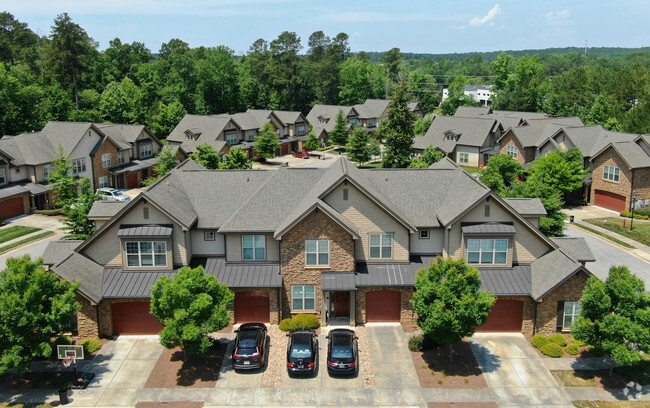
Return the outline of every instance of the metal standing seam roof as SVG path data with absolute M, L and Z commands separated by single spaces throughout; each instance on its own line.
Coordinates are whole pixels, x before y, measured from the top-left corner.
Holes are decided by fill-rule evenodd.
M 151 289 L 154 284 L 160 277 L 165 276 L 170 278 L 179 270 L 163 271 L 125 271 L 120 268 L 105 268 L 103 276 L 103 289 L 102 298 L 151 298 Z
M 154 156 L 153 158 L 141 160 L 133 160 L 121 166 L 109 169 L 109 172 L 113 174 L 129 173 L 141 170 L 150 168 L 156 165 L 156 159 Z
M 462 233 L 465 235 L 514 235 L 516 232 L 515 226 L 510 223 L 503 223 L 491 222 L 489 223 L 482 223 L 471 225 L 467 225 L 464 223 L 461 224 Z
M 119 229 L 117 234 L 119 238 L 150 237 L 168 237 L 172 235 L 173 229 L 172 224 L 156 225 L 152 224 L 150 225 L 121 225 Z
M 282 287 L 282 277 L 280 273 L 280 267 L 279 263 L 274 264 L 270 263 L 262 263 L 258 264 L 250 263 L 226 263 L 224 257 L 211 257 L 209 258 L 200 258 L 193 262 L 194 267 L 200 265 L 204 265 L 205 273 L 213 275 L 222 283 L 234 288 L 278 287 Z
M 321 274 L 321 290 L 325 291 L 338 290 L 343 291 L 352 290 L 356 290 L 355 272 L 325 272 Z
M 429 266 L 430 262 L 436 259 L 435 257 L 427 257 L 413 256 L 410 263 L 357 263 L 356 269 L 355 282 L 357 287 L 382 286 L 414 286 L 415 282 L 415 278 L 418 270 Z
M 490 290 L 496 295 L 507 295 L 511 296 L 515 295 L 530 296 L 532 287 L 531 265 L 519 265 L 511 268 L 496 269 L 490 268 L 479 268 L 480 276 L 482 283 L 481 290 Z

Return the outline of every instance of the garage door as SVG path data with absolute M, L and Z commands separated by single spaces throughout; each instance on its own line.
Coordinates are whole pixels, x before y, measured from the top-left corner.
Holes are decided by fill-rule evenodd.
M 289 152 L 289 148 L 290 144 L 289 143 L 285 143 L 281 145 L 281 154 L 284 155 L 288 154 Z
M 268 292 L 256 291 L 235 292 L 235 323 L 259 322 L 264 323 L 270 323 L 270 297 Z
M 366 318 L 368 322 L 400 322 L 401 292 L 397 291 L 374 291 L 366 293 Z
M 595 205 L 610 209 L 616 211 L 620 212 L 626 210 L 625 205 L 626 200 L 625 197 L 617 194 L 602 190 L 595 190 Z
M 12 218 L 23 214 L 23 197 L 17 197 L 13 198 L 10 198 L 4 201 L 0 202 L 0 220 Z
M 150 313 L 150 304 L 147 300 L 146 302 L 134 302 L 116 303 L 111 305 L 112 312 L 113 330 L 113 334 L 159 334 L 163 327 L 161 323 Z
M 488 316 L 487 322 L 476 330 L 479 332 L 521 332 L 522 323 L 523 303 L 522 301 L 503 299 L 497 299 L 497 300 Z
M 138 179 L 137 174 L 136 172 L 132 172 L 127 175 L 127 188 L 134 188 L 138 187 Z

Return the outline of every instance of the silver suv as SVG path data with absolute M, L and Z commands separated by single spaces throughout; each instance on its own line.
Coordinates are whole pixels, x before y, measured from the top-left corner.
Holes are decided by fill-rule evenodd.
M 109 201 L 129 201 L 130 197 L 124 194 L 119 190 L 111 188 L 100 188 L 96 192 L 102 200 Z

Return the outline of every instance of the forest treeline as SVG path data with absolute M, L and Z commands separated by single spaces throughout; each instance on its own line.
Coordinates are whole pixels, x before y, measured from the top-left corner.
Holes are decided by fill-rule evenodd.
M 192 48 L 180 39 L 171 39 L 154 52 L 140 42 L 124 43 L 116 37 L 103 52 L 85 30 L 64 13 L 55 18 L 48 36 L 39 36 L 9 13 L 0 14 L 0 135 L 39 131 L 50 120 L 145 124 L 158 136 L 164 138 L 186 113 L 202 114 L 233 113 L 252 108 L 295 110 L 307 113 L 315 103 L 350 105 L 364 102 L 368 98 L 389 98 L 396 83 L 406 80 L 409 91 L 428 113 L 440 106 L 442 87 L 450 85 L 451 98 L 441 106 L 444 113 L 453 113 L 458 105 L 473 103 L 461 94 L 464 84 L 495 84 L 497 95 L 492 106 L 499 109 L 547 112 L 559 116 L 578 115 L 587 123 L 600 124 L 610 129 L 650 134 L 650 51 L 646 50 L 609 57 L 570 52 L 564 54 L 516 55 L 501 53 L 493 61 L 480 55 L 435 60 L 406 59 L 398 48 L 387 50 L 377 62 L 373 53 L 350 53 L 349 36 L 343 32 L 331 37 L 320 31 L 313 32 L 306 41 L 293 32 L 284 31 L 275 39 L 257 39 L 244 56 L 238 56 L 226 46 Z

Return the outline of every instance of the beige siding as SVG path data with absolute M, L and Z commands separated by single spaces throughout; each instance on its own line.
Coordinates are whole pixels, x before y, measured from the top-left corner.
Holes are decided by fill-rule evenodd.
M 557 149 L 555 147 L 550 141 L 541 146 L 539 153 L 540 154 L 535 156 L 537 157 L 542 157 L 551 152 Z
M 498 203 L 494 200 L 489 201 L 481 203 L 452 226 L 450 240 L 450 252 L 452 257 L 457 258 L 465 258 L 464 247 L 461 230 L 461 222 L 513 222 L 516 232 L 513 237 L 508 237 L 511 250 L 508 257 L 509 263 L 511 259 L 513 264 L 529 264 L 552 248 L 539 237 L 530 230 L 526 226 L 511 215 Z M 485 204 L 490 205 L 490 216 L 485 218 Z M 511 242 L 514 238 L 514 246 Z
M 409 257 L 408 247 L 409 243 L 409 231 L 393 217 L 372 201 L 363 193 L 350 184 L 346 185 L 341 184 L 325 197 L 324 201 L 340 213 L 358 228 L 361 236 L 361 246 L 358 242 L 355 246 L 355 260 L 375 261 L 369 258 L 369 235 L 375 233 L 392 233 L 394 238 L 393 245 L 393 261 L 408 261 Z M 343 188 L 348 188 L 348 200 L 343 200 Z M 385 262 L 385 259 L 376 261 Z
M 121 243 L 117 234 L 121 224 L 173 224 L 172 242 L 171 245 L 173 258 L 169 264 L 178 266 L 182 265 L 187 266 L 188 262 L 185 255 L 185 238 L 182 228 L 163 213 L 150 204 L 145 204 L 141 202 L 136 205 L 126 214 L 85 249 L 85 253 L 96 262 L 101 265 L 119 267 L 122 265 L 122 258 Z M 149 218 L 145 220 L 143 217 L 143 207 L 149 208 Z
M 225 255 L 225 239 L 224 235 L 215 232 L 215 239 L 211 241 L 207 241 L 204 239 L 206 230 L 191 230 L 192 254 L 197 255 L 204 255 L 221 256 Z
M 226 260 L 230 262 L 242 262 L 242 235 L 250 235 L 248 234 L 226 234 Z M 266 236 L 265 244 L 266 242 L 266 261 L 273 262 L 279 262 L 280 258 L 279 250 L 279 241 L 275 240 L 271 234 L 261 234 Z M 255 261 L 246 261 L 250 263 Z
M 465 146 L 461 145 L 457 145 L 455 150 L 456 152 L 456 162 L 465 166 L 478 167 L 479 165 L 479 148 L 475 147 Z M 461 163 L 460 156 L 461 153 L 465 153 L 468 154 L 468 163 Z
M 442 253 L 444 230 L 441 228 L 433 228 L 429 230 L 429 239 L 421 239 L 420 236 L 419 231 L 413 234 L 410 234 L 411 242 L 410 251 L 411 249 L 411 254 L 432 255 Z
M 562 133 L 555 137 L 555 140 L 563 151 L 565 151 L 574 147 L 576 147 L 575 146 L 567 135 L 563 132 Z

